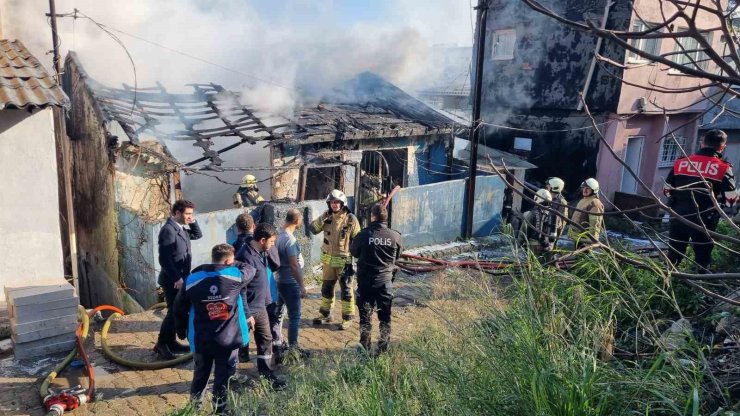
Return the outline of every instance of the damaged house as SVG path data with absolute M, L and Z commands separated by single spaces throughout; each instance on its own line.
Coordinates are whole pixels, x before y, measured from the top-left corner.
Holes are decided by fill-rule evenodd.
M 654 85 L 662 85 L 679 90 L 696 86 L 697 80 L 660 64 L 651 63 L 613 43 L 571 28 L 528 7 L 525 3 L 500 0 L 488 0 L 482 97 L 483 141 L 490 146 L 524 156 L 539 167 L 527 173 L 531 182 L 541 184 L 551 175 L 565 179 L 567 195 L 576 196 L 579 184 L 588 177 L 596 177 L 606 198 L 622 208 L 631 208 L 645 203 L 643 197 L 649 193 L 605 150 L 594 131 L 581 99 L 581 94 L 606 141 L 652 190 L 660 195 L 664 179 L 679 153 L 674 141 L 662 137 L 672 130 L 690 153 L 696 146 L 700 115 L 707 107 L 700 91 L 673 93 L 650 91 L 638 86 L 647 80 Z M 663 20 L 660 9 L 649 1 L 615 2 L 604 0 L 567 0 L 549 5 L 560 15 L 575 21 L 589 20 L 612 30 L 641 31 Z M 680 50 L 674 39 L 634 39 L 632 45 L 651 53 L 667 53 Z M 701 27 L 709 28 L 715 25 L 707 12 L 699 11 L 697 23 Z M 670 59 L 688 63 L 692 58 L 675 53 Z M 701 62 L 700 53 L 688 43 L 686 49 L 692 50 L 693 58 Z M 605 63 L 606 59 L 625 65 L 624 69 Z M 665 15 L 672 16 L 671 5 L 665 5 Z M 721 39 L 708 39 L 717 49 Z
M 455 135 L 465 135 L 467 130 L 376 75 L 365 73 L 341 85 L 314 102 L 298 108 L 290 120 L 259 113 L 240 102 L 240 96 L 215 84 L 190 84 L 190 92 L 169 93 L 161 84 L 151 88 L 111 88 L 100 84 L 88 76 L 74 53 L 68 54 L 63 84 L 73 104 L 68 116 L 68 132 L 73 142 L 75 211 L 78 221 L 82 303 L 87 304 L 113 303 L 134 310 L 156 303 L 157 235 L 168 215 L 171 203 L 180 198 L 193 200 L 204 237 L 193 242 L 194 265 L 208 261 L 211 246 L 233 239 L 230 231 L 235 219 L 246 208 L 227 208 L 243 174 L 256 173 L 267 201 L 261 208 L 261 219 L 280 227 L 287 208 L 300 207 L 307 223 L 326 209 L 324 198 L 335 187 L 349 195 L 349 204 L 362 219 L 366 208 L 397 188 L 390 206 L 391 226 L 406 236 L 407 247 L 456 240 L 462 233 L 466 168 L 455 156 Z M 488 235 L 500 226 L 505 185 L 497 176 L 484 176 L 477 180 L 475 226 L 476 235 Z M 220 209 L 203 209 L 212 197 L 186 183 L 194 177 L 222 184 Z M 318 263 L 321 240 L 301 229 L 295 234 L 304 248 L 308 269 Z M 176 157 L 178 143 L 199 154 L 194 158 Z M 530 166 L 517 166 L 517 174 L 523 178 L 524 170 Z M 247 156 L 260 162 L 243 162 Z

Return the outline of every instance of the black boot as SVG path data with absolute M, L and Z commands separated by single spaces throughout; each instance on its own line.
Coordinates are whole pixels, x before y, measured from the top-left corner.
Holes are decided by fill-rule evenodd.
M 188 345 L 180 344 L 179 342 L 175 341 L 167 346 L 169 347 L 169 348 L 172 353 L 177 354 L 183 354 L 190 353 L 190 346 Z
M 167 345 L 158 342 L 154 347 L 154 351 L 158 356 L 161 360 L 166 361 L 173 360 L 175 356 Z

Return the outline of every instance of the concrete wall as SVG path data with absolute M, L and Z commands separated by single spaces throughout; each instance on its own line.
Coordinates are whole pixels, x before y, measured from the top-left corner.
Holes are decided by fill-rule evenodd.
M 663 115 L 657 115 L 644 114 L 634 116 L 627 120 L 617 120 L 613 117 L 605 132 L 605 138 L 619 156 L 624 159 L 626 155 L 626 148 L 629 137 L 644 136 L 643 146 L 639 168 L 639 177 L 656 195 L 661 196 L 664 180 L 671 167 L 661 167 L 658 163 L 662 143 L 660 139 L 667 132 L 677 129 L 675 135 L 684 137 L 686 141 L 685 151 L 690 154 L 696 148 L 698 123 L 692 120 L 695 114 L 687 114 L 671 115 L 667 125 Z M 613 199 L 614 193 L 621 190 L 621 183 L 623 172 L 623 167 L 603 146 L 598 155 L 598 179 L 604 196 L 609 199 Z M 643 196 L 650 195 L 645 189 L 638 185 L 637 194 Z
M 156 287 L 156 278 L 159 268 L 157 257 L 157 237 L 163 223 L 161 220 L 146 220 L 132 211 L 119 205 L 118 215 L 119 221 L 118 245 L 119 249 L 122 286 L 129 295 L 145 309 L 158 302 Z
M 393 200 L 391 210 L 391 227 L 403 235 L 404 247 L 413 247 L 454 241 L 462 235 L 464 225 L 465 197 L 466 180 L 457 180 L 402 189 L 397 192 Z M 476 179 L 476 194 L 474 210 L 474 236 L 485 236 L 496 230 L 499 226 L 505 186 L 500 178 L 492 176 L 481 176 Z
M 0 291 L 7 285 L 49 280 L 58 282 L 64 280 L 63 258 L 59 217 L 57 167 L 52 112 L 50 108 L 32 113 L 25 110 L 0 110 L 0 172 L 3 180 L 0 204 Z
M 674 93 L 663 93 L 656 91 L 649 91 L 628 84 L 646 85 L 646 80 L 650 80 L 650 85 L 672 89 L 680 89 L 694 87 L 708 83 L 703 79 L 687 76 L 668 69 L 665 65 L 653 63 L 626 69 L 622 75 L 625 82 L 621 88 L 618 110 L 618 114 L 626 114 L 638 112 L 637 100 L 642 97 L 647 98 L 645 112 L 650 113 L 663 114 L 663 108 L 672 109 L 678 109 L 682 112 L 700 112 L 707 107 L 708 101 L 698 102 L 703 99 L 702 91 Z M 665 21 L 664 16 L 672 16 L 676 11 L 675 6 L 669 2 L 661 3 L 659 8 L 654 0 L 635 0 L 635 10 L 630 23 L 630 29 L 635 21 L 639 21 L 638 16 L 645 22 L 658 23 Z M 711 29 L 719 27 L 720 21 L 708 12 L 700 9 L 697 14 L 695 21 L 699 29 Z M 674 51 L 675 41 L 671 39 L 663 39 L 660 44 L 660 54 L 670 53 Z M 722 50 L 722 44 L 720 38 L 720 32 L 714 32 L 711 40 L 713 48 L 721 54 Z M 675 31 L 685 30 L 685 23 L 680 20 L 675 23 Z M 700 4 L 714 8 L 713 0 L 701 0 Z M 625 63 L 635 65 L 635 57 L 625 56 Z M 710 63 L 707 70 L 713 73 L 719 71 L 714 64 Z M 692 14 L 694 10 L 690 7 L 687 13 Z M 723 0 L 725 7 L 727 2 Z

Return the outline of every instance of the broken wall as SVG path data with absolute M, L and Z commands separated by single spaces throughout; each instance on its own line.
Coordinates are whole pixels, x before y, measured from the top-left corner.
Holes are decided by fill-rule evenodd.
M 115 161 L 114 148 L 105 128 L 106 119 L 84 81 L 87 75 L 68 58 L 63 76 L 64 91 L 71 99 L 71 108 L 67 115 L 67 133 L 71 140 L 72 184 L 78 248 L 78 261 L 80 277 L 80 302 L 87 308 L 103 304 L 115 305 L 129 312 L 141 310 L 140 306 L 121 288 L 123 283 L 120 277 L 118 243 L 118 215 L 116 207 L 114 178 L 115 172 Z

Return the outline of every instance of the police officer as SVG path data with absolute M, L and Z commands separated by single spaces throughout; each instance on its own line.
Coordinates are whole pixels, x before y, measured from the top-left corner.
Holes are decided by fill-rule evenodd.
M 683 157 L 677 159 L 667 177 L 664 192 L 669 198 L 669 205 L 678 214 L 684 218 L 711 231 L 716 230 L 721 214 L 716 210 L 710 195 L 714 195 L 719 204 L 731 206 L 738 200 L 735 191 L 735 182 L 732 165 L 721 157 L 727 143 L 727 134 L 721 130 L 714 129 L 707 132 L 702 139 L 702 149 L 687 158 Z M 691 242 L 695 253 L 695 261 L 700 267 L 700 272 L 708 272 L 714 243 L 712 239 L 705 231 L 692 228 L 672 217 L 669 227 L 669 244 L 671 248 L 669 258 L 676 267 L 684 256 L 688 243 Z
M 551 219 L 555 215 L 549 209 L 552 203 L 552 197 L 550 192 L 546 189 L 540 189 L 535 194 L 534 198 L 535 206 L 530 210 L 524 213 L 521 221 L 517 239 L 522 246 L 528 244 L 531 250 L 537 254 L 549 251 L 553 249 L 556 238 L 554 225 Z
M 353 291 L 351 285 L 354 273 L 350 251 L 350 243 L 360 231 L 360 226 L 358 220 L 347 208 L 347 199 L 344 193 L 338 190 L 333 190 L 326 199 L 328 209 L 310 224 L 309 231 L 315 235 L 323 232 L 324 236 L 321 251 L 322 275 L 321 302 L 318 317 L 313 320 L 314 325 L 326 324 L 332 321 L 331 312 L 334 302 L 336 281 L 339 280 L 341 290 L 342 312 L 342 322 L 338 328 L 343 330 L 348 329 L 354 316 L 355 303 Z
M 211 253 L 212 263 L 199 266 L 186 278 L 177 295 L 174 305 L 177 336 L 182 339 L 189 338 L 190 349 L 194 354 L 194 369 L 191 387 L 191 399 L 197 402 L 199 406 L 212 369 L 215 363 L 215 376 L 213 386 L 213 400 L 217 415 L 226 412 L 227 400 L 227 382 L 236 372 L 238 347 L 249 344 L 249 328 L 254 326 L 253 318 L 246 319 L 247 305 L 247 284 L 255 276 L 255 268 L 245 264 L 235 264 L 233 247 L 227 244 L 213 246 Z
M 260 205 L 266 200 L 259 194 L 259 190 L 257 187 L 257 182 L 256 177 L 250 174 L 248 174 L 243 177 L 241 185 L 233 197 L 234 204 L 236 208 Z
M 402 250 L 401 235 L 387 226 L 388 214 L 386 208 L 379 204 L 372 206 L 370 214 L 371 222 L 352 242 L 351 251 L 352 256 L 358 258 L 357 267 L 358 288 L 357 293 L 360 318 L 360 343 L 366 351 L 370 352 L 373 308 L 377 307 L 377 313 L 380 324 L 380 339 L 378 343 L 378 352 L 381 353 L 387 350 L 391 331 L 391 315 L 392 297 L 391 290 L 393 278 L 397 269 L 395 263 L 400 257 Z

